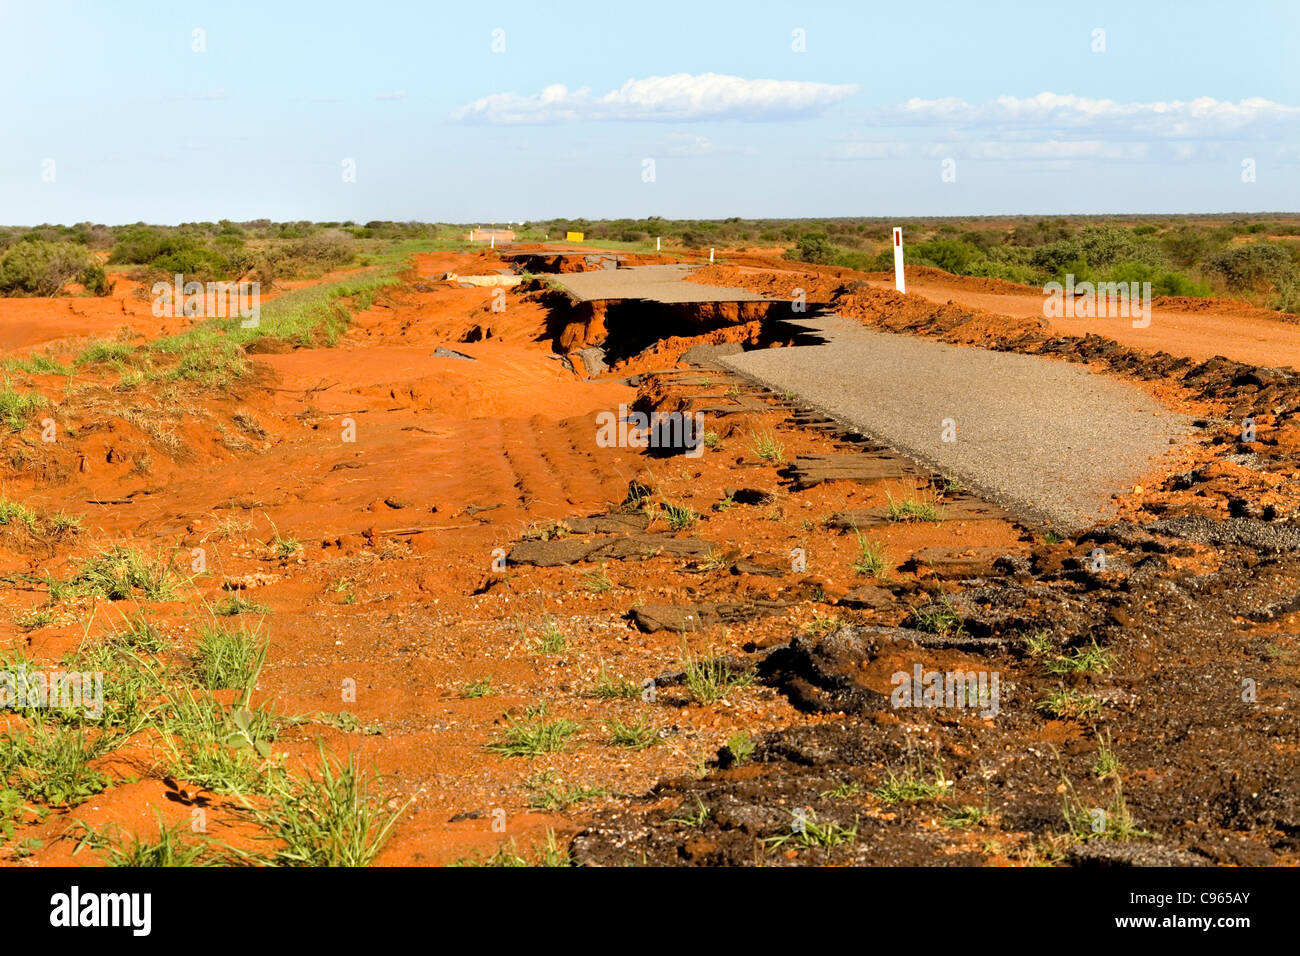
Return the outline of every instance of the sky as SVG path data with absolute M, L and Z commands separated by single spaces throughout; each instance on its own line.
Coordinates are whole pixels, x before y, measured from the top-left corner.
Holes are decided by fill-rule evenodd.
M 1300 211 L 1300 3 L 1295 0 L 1068 2 L 793 2 L 519 3 L 276 2 L 0 0 L 0 224 L 232 220 L 419 220 L 486 224 L 556 217 L 787 217 Z

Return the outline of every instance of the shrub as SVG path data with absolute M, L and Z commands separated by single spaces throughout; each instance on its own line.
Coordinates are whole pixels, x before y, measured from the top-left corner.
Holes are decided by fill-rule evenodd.
M 1208 257 L 1203 266 L 1203 270 L 1207 275 L 1221 279 L 1229 290 L 1238 292 L 1261 291 L 1270 286 L 1275 287 L 1293 277 L 1294 268 L 1284 247 L 1264 241 L 1232 247 Z
M 160 230 L 145 226 L 132 226 L 121 230 L 109 256 L 109 263 L 114 264 L 124 263 L 147 264 L 162 253 L 166 237 Z
M 1208 233 L 1187 226 L 1183 226 L 1164 235 L 1160 241 L 1162 246 L 1173 265 L 1186 268 L 1197 264 L 1211 247 L 1212 243 Z
M 1035 248 L 1029 258 L 1029 264 L 1040 270 L 1048 277 L 1060 280 L 1068 273 L 1074 274 L 1077 280 L 1091 278 L 1092 274 L 1104 272 L 1126 262 L 1134 262 L 1152 266 L 1163 266 L 1166 260 L 1160 245 L 1151 237 L 1137 236 L 1131 230 L 1110 226 L 1098 226 L 1082 229 L 1078 235 Z
M 825 232 L 813 232 L 802 235 L 794 247 L 785 253 L 785 258 L 798 261 L 819 264 L 830 264 L 836 257 L 838 250 Z
M 1210 290 L 1204 285 L 1196 282 L 1184 274 L 1176 272 L 1166 272 L 1160 274 L 1153 283 L 1153 290 L 1155 295 L 1204 297 L 1210 295 Z
M 152 268 L 159 269 L 170 275 L 178 274 L 217 279 L 226 277 L 231 269 L 227 259 L 218 251 L 201 246 L 189 240 L 176 240 L 168 243 L 164 252 L 154 258 L 148 263 Z
M 296 241 L 289 245 L 287 252 L 289 257 L 327 270 L 344 266 L 352 262 L 355 254 L 353 245 L 347 235 L 337 230 L 326 230 Z
M 15 244 L 0 260 L 0 294 L 13 295 L 56 296 L 68 282 L 83 280 L 87 287 L 102 288 L 106 279 L 94 256 L 84 246 L 63 242 L 52 242 L 40 240 L 26 240 Z
M 919 260 L 953 274 L 969 274 L 972 266 L 985 258 L 980 249 L 964 241 L 948 239 L 940 239 L 915 245 L 911 248 L 913 261 Z
M 831 262 L 832 265 L 853 269 L 859 271 L 872 271 L 875 263 L 875 257 L 866 252 L 857 250 L 839 250 Z M 892 268 L 892 250 L 889 250 L 891 264 L 889 268 Z
M 1273 303 L 1273 308 L 1282 311 L 1294 314 L 1300 314 L 1300 279 L 1294 276 L 1277 281 L 1277 296 Z
M 85 270 L 81 277 L 81 282 L 87 292 L 93 295 L 100 296 L 108 295 L 112 290 L 113 284 L 109 282 L 105 269 L 96 262 Z
M 894 253 L 892 247 L 881 250 L 871 263 L 871 267 L 865 271 L 877 271 L 892 272 L 894 268 Z
M 201 237 L 181 232 L 164 232 L 153 227 L 135 226 L 122 231 L 109 257 L 109 263 L 129 263 L 146 265 L 169 276 L 177 274 L 205 279 L 227 279 L 232 271 L 241 272 L 252 264 L 253 257 L 239 249 L 231 248 L 228 254 L 212 247 Z
M 1150 282 L 1153 296 L 1209 296 L 1209 290 L 1182 273 L 1162 270 L 1148 264 L 1135 262 L 1125 262 L 1107 271 L 1099 281 L 1126 283 L 1136 282 L 1141 283 Z

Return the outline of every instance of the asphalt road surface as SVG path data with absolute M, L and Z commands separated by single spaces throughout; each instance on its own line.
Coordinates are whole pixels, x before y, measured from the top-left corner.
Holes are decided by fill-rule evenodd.
M 765 297 L 740 289 L 705 285 L 683 281 L 684 277 L 700 268 L 694 264 L 669 264 L 640 266 L 551 275 L 547 278 L 581 300 L 643 299 L 667 303 L 762 301 Z
M 1073 532 L 1106 519 L 1114 509 L 1112 493 L 1126 492 L 1157 467 L 1160 457 L 1191 434 L 1190 420 L 1167 409 L 1138 388 L 1067 362 L 946 344 L 911 336 L 873 331 L 836 316 L 821 316 L 796 323 L 823 337 L 825 344 L 747 351 L 718 361 L 780 393 L 792 392 L 820 411 L 944 473 L 1029 521 L 1048 521 L 1056 528 Z

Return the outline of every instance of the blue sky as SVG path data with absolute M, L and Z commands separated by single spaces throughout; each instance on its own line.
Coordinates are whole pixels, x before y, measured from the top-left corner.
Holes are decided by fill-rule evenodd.
M 841 3 L 457 3 L 27 2 L 0 10 L 0 224 L 237 219 L 504 221 L 551 217 L 899 216 L 1052 213 L 1300 210 L 1300 3 L 1103 2 Z M 1243 181 L 1243 160 L 1253 160 L 1254 181 Z M 344 160 L 355 162 L 355 181 L 344 181 Z

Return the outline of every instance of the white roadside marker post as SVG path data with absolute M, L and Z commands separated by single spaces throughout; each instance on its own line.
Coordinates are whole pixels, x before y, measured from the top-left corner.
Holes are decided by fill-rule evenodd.
M 710 263 L 713 264 L 714 262 L 714 248 L 711 247 L 710 252 Z
M 895 282 L 897 292 L 905 293 L 905 285 L 902 231 L 901 227 L 893 227 L 893 234 Z
M 494 250 L 495 246 L 495 232 L 490 237 L 490 248 Z
M 661 251 L 661 237 L 656 237 L 656 250 L 657 252 Z

